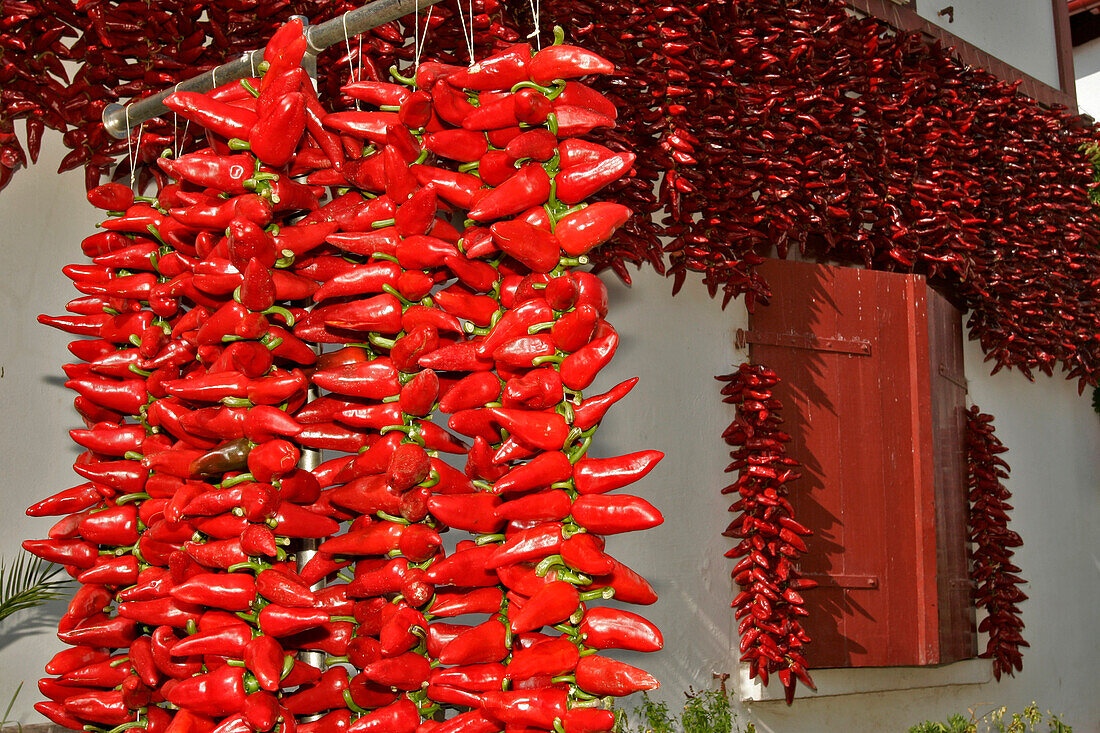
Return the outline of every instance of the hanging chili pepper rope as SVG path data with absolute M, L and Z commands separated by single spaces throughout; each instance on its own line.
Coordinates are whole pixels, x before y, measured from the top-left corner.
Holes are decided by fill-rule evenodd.
M 730 375 L 716 378 L 727 383 L 722 389 L 723 401 L 736 406 L 736 416 L 722 438 L 734 448 L 727 472 L 738 471 L 738 479 L 721 492 L 740 494 L 729 510 L 740 513 L 723 534 L 741 541 L 725 555 L 738 560 L 732 576 L 742 591 L 733 599 L 743 661 L 748 662 L 750 677 L 758 677 L 766 685 L 771 674 L 777 674 L 791 704 L 798 680 L 816 690 L 807 670 L 807 662 L 801 650 L 810 640 L 799 619 L 807 613 L 800 591 L 815 587 L 817 582 L 800 577 L 794 563 L 807 548 L 803 538 L 812 532 L 794 519 L 792 506 L 788 499 L 788 483 L 799 478 L 798 462 L 786 455 L 785 445 L 791 438 L 781 431 L 780 404 L 771 391 L 780 379 L 766 366 L 743 364 Z
M 72 434 L 87 450 L 74 467 L 88 482 L 31 507 L 33 516 L 66 515 L 45 540 L 24 543 L 30 551 L 62 563 L 84 583 L 62 623 L 61 640 L 74 646 L 49 665 L 39 710 L 63 727 L 91 730 L 415 731 L 444 706 L 486 726 L 598 731 L 614 726 L 606 698 L 658 687 L 643 670 L 597 654 L 603 649 L 658 650 L 663 642 L 657 628 L 635 613 L 585 605 L 596 598 L 648 605 L 657 599 L 648 582 L 605 552 L 604 536 L 653 527 L 662 515 L 641 497 L 607 494 L 646 475 L 662 457 L 654 451 L 600 460 L 585 457 L 601 418 L 634 381 L 587 400 L 582 394 L 617 350 L 618 334 L 606 323 L 607 291 L 596 276 L 572 269 L 629 217 L 629 209 L 591 197 L 630 169 L 632 158 L 577 139 L 593 127 L 614 124 L 602 96 L 558 97 L 611 65 L 595 54 L 559 42 L 534 55 L 528 45 L 512 47 L 469 68 L 426 62 L 390 83 L 358 79 L 342 88 L 365 109 L 327 112 L 300 66 L 306 41 L 296 20 L 274 34 L 255 76 L 202 94 L 175 93 L 165 103 L 204 134 L 210 148 L 156 159 L 165 184 L 149 199 L 117 183 L 95 187 L 88 200 L 111 215 L 81 246 L 94 262 L 65 268 L 85 297 L 68 304 L 73 316 L 41 317 L 42 323 L 94 339 L 70 346 L 83 363 L 65 368 L 88 428 Z M 299 573 L 290 554 L 294 539 L 325 540 Z M 336 453 L 311 472 L 297 467 L 302 447 Z M 449 529 L 474 533 L 447 555 L 439 532 Z M 430 420 L 437 406 L 473 447 Z M 438 621 L 472 613 L 486 618 L 474 627 Z M 302 650 L 326 654 L 320 667 L 293 659 Z M 464 472 L 442 461 L 441 452 L 467 456 Z M 306 403 L 311 385 L 325 394 Z M 319 357 L 309 344 L 330 345 Z
M 971 559 L 971 577 L 975 583 L 974 594 L 976 607 L 985 608 L 986 616 L 979 622 L 978 631 L 987 633 L 989 637 L 986 649 L 980 656 L 993 659 L 993 674 L 999 680 L 1003 672 L 1012 675 L 1023 668 L 1020 648 L 1030 646 L 1020 635 L 1024 626 L 1018 604 L 1028 598 L 1019 588 L 1025 581 L 1017 575 L 1021 569 L 1012 563 L 1015 548 L 1023 545 L 1019 535 L 1008 528 L 1008 513 L 1013 507 L 1007 502 L 1012 496 L 1000 480 L 1008 477 L 1009 465 L 998 455 L 1008 450 L 994 434 L 993 417 L 972 406 L 967 413 L 967 450 L 970 511 L 968 520 L 970 541 L 974 544 Z

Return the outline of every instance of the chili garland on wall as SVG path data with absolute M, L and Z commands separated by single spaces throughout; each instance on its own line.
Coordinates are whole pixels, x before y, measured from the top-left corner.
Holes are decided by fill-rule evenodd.
M 975 582 L 974 595 L 976 607 L 985 608 L 986 614 L 977 629 L 989 635 L 986 649 L 980 656 L 993 659 L 993 675 L 999 680 L 1003 672 L 1011 675 L 1022 668 L 1022 656 L 1020 648 L 1030 646 L 1019 634 L 1024 627 L 1018 604 L 1028 598 L 1019 588 L 1025 581 L 1017 575 L 1021 569 L 1012 563 L 1014 548 L 1023 545 L 1019 535 L 1008 528 L 1008 512 L 1013 508 L 1008 502 L 1012 495 L 1000 481 L 1008 476 L 1009 465 L 998 455 L 1008 450 L 994 434 L 993 417 L 972 406 L 967 414 L 966 431 L 970 512 L 968 518 L 969 538 L 973 548 L 971 554 L 971 579 Z
M 799 478 L 799 463 L 785 454 L 790 437 L 782 431 L 781 404 L 771 391 L 779 381 L 778 375 L 766 366 L 743 363 L 731 374 L 715 378 L 727 383 L 721 391 L 725 403 L 736 405 L 735 419 L 723 433 L 723 440 L 734 448 L 726 472 L 738 472 L 737 480 L 721 492 L 740 495 L 728 510 L 739 513 L 722 534 L 742 540 L 725 555 L 738 560 L 731 573 L 741 591 L 732 602 L 738 622 L 740 660 L 748 663 L 750 677 L 758 677 L 765 686 L 774 673 L 783 685 L 787 702 L 791 704 L 799 680 L 815 690 L 802 649 L 810 640 L 799 619 L 807 614 L 800 591 L 817 587 L 817 581 L 799 577 L 797 558 L 808 549 L 802 538 L 812 532 L 795 519 L 786 484 Z

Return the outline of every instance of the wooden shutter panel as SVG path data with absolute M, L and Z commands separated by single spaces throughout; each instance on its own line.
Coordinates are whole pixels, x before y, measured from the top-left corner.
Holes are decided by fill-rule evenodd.
M 821 582 L 821 587 L 808 592 L 809 661 L 813 667 L 923 665 L 971 655 L 960 640 L 972 631 L 967 588 L 959 586 L 951 603 L 942 603 L 957 576 L 938 578 L 938 563 L 949 561 L 965 575 L 965 474 L 946 469 L 937 473 L 934 461 L 933 405 L 956 421 L 963 406 L 958 390 L 932 389 L 928 294 L 922 277 L 769 259 L 760 269 L 773 291 L 772 306 L 758 308 L 744 337 L 751 345 L 751 361 L 774 367 L 783 380 L 776 394 L 782 400 L 792 455 L 803 463 L 803 477 L 791 491 L 797 518 L 816 531 L 800 564 L 804 574 Z M 957 364 L 951 351 L 942 358 L 953 379 L 961 375 L 961 339 Z M 952 510 L 945 501 L 938 516 L 935 485 L 957 497 Z M 940 435 L 940 442 L 962 451 L 962 433 Z M 940 634 L 943 627 L 955 641 L 949 655 Z M 950 306 L 937 303 L 931 312 L 946 315 Z M 958 399 L 959 412 L 950 407 L 950 399 Z M 955 535 L 938 542 L 937 534 Z

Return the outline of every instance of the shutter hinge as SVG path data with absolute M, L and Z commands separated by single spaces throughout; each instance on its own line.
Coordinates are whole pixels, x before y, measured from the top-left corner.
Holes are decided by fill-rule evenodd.
M 781 346 L 819 351 L 850 354 L 858 356 L 871 356 L 871 345 L 869 341 L 858 339 L 823 338 L 811 333 L 780 333 L 754 330 L 748 331 L 738 328 L 735 334 L 735 348 L 742 349 L 747 344 L 758 344 L 772 346 Z
M 962 389 L 964 392 L 968 391 L 968 386 L 965 377 L 961 377 L 949 372 L 945 364 L 941 362 L 938 366 L 938 371 L 939 375 L 951 383 Z
M 820 586 L 859 589 L 879 589 L 879 576 L 806 573 L 801 577 L 816 580 Z

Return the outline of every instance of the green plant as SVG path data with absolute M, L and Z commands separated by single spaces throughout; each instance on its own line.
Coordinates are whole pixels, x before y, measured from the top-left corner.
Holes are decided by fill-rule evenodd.
M 946 724 L 936 721 L 925 721 L 909 728 L 909 733 L 973 733 L 977 730 L 975 724 L 958 714 L 950 716 Z
M 64 571 L 62 567 L 24 554 L 19 556 L 9 567 L 0 559 L 0 622 L 20 611 L 35 607 L 64 596 L 69 581 L 55 579 Z M 7 725 L 9 716 L 23 685 L 21 682 L 9 702 L 0 722 L 0 728 Z M 22 732 L 22 725 L 17 723 L 18 731 Z
M 68 581 L 55 579 L 63 571 L 63 567 L 21 554 L 10 567 L 6 567 L 4 562 L 0 559 L 0 622 L 19 611 L 39 606 L 47 602 L 63 597 Z
M 1081 150 L 1092 167 L 1092 173 L 1094 182 L 1100 182 L 1100 143 L 1093 142 L 1082 145 Z M 1100 205 L 1100 188 L 1093 188 L 1089 190 L 1089 201 L 1095 205 Z
M 629 714 L 624 710 L 620 710 L 619 723 L 616 728 L 616 733 L 742 733 L 742 728 L 736 724 L 736 718 L 725 690 L 713 690 L 696 692 L 690 688 L 685 695 L 687 699 L 681 713 L 677 716 L 671 713 L 667 703 L 654 701 L 647 694 L 643 695 L 642 703 Z M 748 723 L 743 733 L 755 733 L 754 724 Z M 631 727 L 630 719 L 633 715 L 638 721 L 637 727 Z
M 1008 714 L 1007 707 L 1002 706 L 993 710 L 978 718 L 974 708 L 969 709 L 971 714 L 969 720 L 958 714 L 951 716 L 946 723 L 934 721 L 924 721 L 908 729 L 908 733 L 976 733 L 980 730 L 984 733 L 1032 733 L 1043 729 L 1050 733 L 1072 733 L 1072 727 L 1065 724 L 1059 716 L 1047 711 L 1045 720 L 1046 729 L 1036 727 L 1044 723 L 1044 718 L 1036 703 L 1033 702 L 1021 712 L 1015 712 L 1005 721 Z

